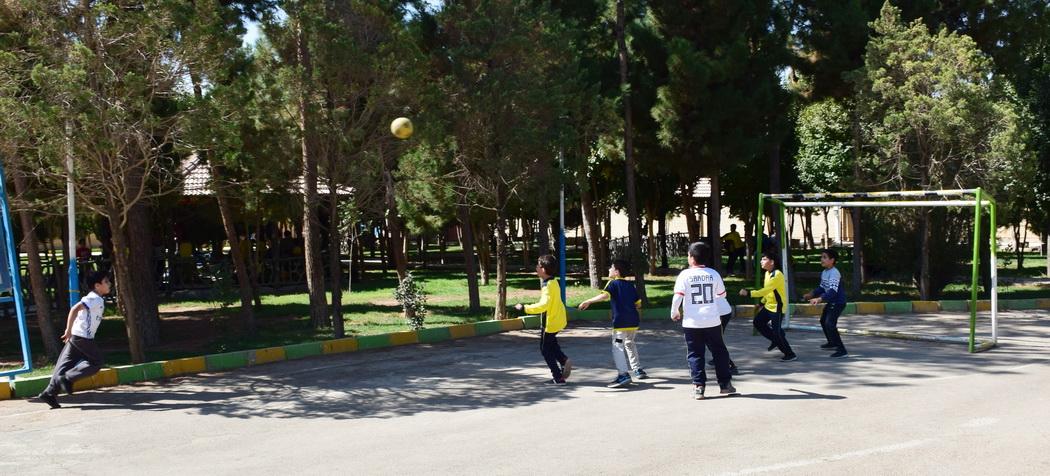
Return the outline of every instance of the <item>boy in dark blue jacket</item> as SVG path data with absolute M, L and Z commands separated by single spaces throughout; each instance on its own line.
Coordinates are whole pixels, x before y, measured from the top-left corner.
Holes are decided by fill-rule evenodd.
M 842 289 L 841 275 L 835 267 L 838 255 L 834 249 L 825 249 L 821 255 L 820 264 L 824 268 L 822 272 L 820 286 L 802 297 L 812 304 L 826 303 L 820 319 L 820 323 L 827 340 L 826 344 L 820 346 L 821 349 L 836 351 L 829 357 L 836 358 L 848 357 L 848 353 L 840 337 L 837 326 L 837 321 L 846 303 L 845 295 Z
M 635 343 L 636 332 L 640 325 L 640 316 L 638 310 L 642 303 L 637 294 L 633 283 L 622 279 L 630 273 L 630 264 L 624 260 L 614 260 L 608 271 L 610 280 L 601 294 L 582 302 L 577 308 L 584 311 L 592 303 L 611 298 L 613 355 L 618 372 L 618 377 L 607 386 L 611 388 L 620 388 L 628 386 L 633 382 L 629 370 L 633 369 L 637 378 L 644 380 L 647 376 L 640 363 L 640 359 Z

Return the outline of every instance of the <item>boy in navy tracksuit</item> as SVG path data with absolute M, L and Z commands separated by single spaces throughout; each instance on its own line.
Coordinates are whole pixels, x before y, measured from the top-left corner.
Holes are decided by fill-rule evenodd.
M 630 273 L 630 264 L 624 260 L 614 260 L 608 271 L 610 280 L 601 294 L 582 302 L 578 307 L 581 311 L 587 309 L 591 303 L 611 299 L 613 355 L 618 372 L 617 378 L 606 386 L 613 388 L 628 387 L 633 382 L 629 371 L 633 369 L 637 378 L 644 380 L 647 376 L 640 363 L 640 359 L 635 342 L 636 333 L 640 325 L 640 316 L 638 310 L 642 304 L 633 283 L 622 279 Z
M 814 291 L 803 296 L 812 304 L 826 303 L 820 319 L 820 323 L 827 340 L 826 344 L 820 346 L 821 349 L 836 351 L 829 357 L 836 358 L 848 357 L 848 353 L 840 337 L 837 326 L 837 321 L 846 303 L 846 299 L 841 287 L 841 275 L 835 267 L 838 255 L 834 249 L 827 249 L 822 252 L 820 262 L 823 268 L 820 285 Z

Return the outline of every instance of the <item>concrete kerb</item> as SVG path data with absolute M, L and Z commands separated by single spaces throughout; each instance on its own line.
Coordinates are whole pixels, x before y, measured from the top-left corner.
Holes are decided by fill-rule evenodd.
M 164 378 L 184 374 L 244 367 L 289 359 L 298 359 L 318 355 L 382 348 L 397 345 L 434 342 L 485 335 L 521 329 L 534 329 L 540 326 L 539 316 L 525 316 L 501 321 L 486 321 L 420 330 L 339 339 L 263 349 L 240 351 L 167 361 L 151 362 L 103 369 L 93 377 L 76 382 L 76 391 Z M 849 303 L 843 314 L 874 314 L 890 312 L 929 312 L 936 308 L 945 311 L 969 311 L 969 301 L 909 302 L 895 303 Z M 33 397 L 45 389 L 50 379 L 49 375 L 20 379 L 10 378 L 0 384 L 0 400 Z M 1000 309 L 1050 309 L 1050 299 L 1000 300 Z M 604 321 L 611 318 L 609 310 L 581 310 L 569 309 L 567 319 Z M 641 310 L 642 319 L 665 319 L 669 317 L 666 308 L 650 308 Z M 822 306 L 799 305 L 788 308 L 798 314 L 813 315 Z M 752 305 L 736 305 L 737 316 L 753 316 L 757 309 Z M 979 301 L 978 310 L 990 310 L 990 301 Z
M 419 343 L 435 342 L 530 328 L 538 328 L 540 324 L 539 316 L 527 316 L 501 321 L 489 321 L 412 331 L 406 331 L 291 345 L 280 347 L 232 352 L 165 361 L 158 361 L 103 369 L 93 377 L 75 382 L 76 391 L 165 378 L 183 374 L 216 371 L 313 356 Z M 49 375 L 0 382 L 0 400 L 31 397 L 43 391 L 51 380 Z

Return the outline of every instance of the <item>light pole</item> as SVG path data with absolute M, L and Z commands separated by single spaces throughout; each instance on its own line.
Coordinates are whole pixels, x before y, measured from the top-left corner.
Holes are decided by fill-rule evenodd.
M 66 161 L 67 173 L 67 210 L 68 216 L 68 250 L 71 252 L 67 255 L 68 263 L 68 286 L 70 307 L 74 306 L 79 300 L 79 282 L 76 252 L 75 208 L 74 199 L 73 170 L 73 163 L 72 152 L 67 150 L 67 157 Z M 70 128 L 67 124 L 67 135 L 70 134 Z

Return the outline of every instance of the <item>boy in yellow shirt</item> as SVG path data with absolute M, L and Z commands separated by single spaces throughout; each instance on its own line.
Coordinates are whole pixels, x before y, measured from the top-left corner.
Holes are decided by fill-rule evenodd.
M 556 337 L 558 332 L 565 328 L 567 322 L 565 306 L 561 298 L 561 290 L 559 281 L 555 276 L 558 272 L 559 267 L 557 258 L 550 254 L 539 257 L 536 272 L 541 281 L 541 297 L 539 302 L 531 305 L 516 304 L 515 308 L 528 314 L 541 314 L 541 353 L 550 369 L 553 378 L 545 383 L 549 385 L 566 386 L 566 381 L 572 369 L 572 361 L 562 351 Z

